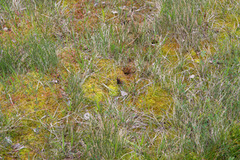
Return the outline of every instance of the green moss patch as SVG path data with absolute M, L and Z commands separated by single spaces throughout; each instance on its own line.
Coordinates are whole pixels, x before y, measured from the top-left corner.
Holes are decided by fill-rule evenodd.
M 24 76 L 22 75 L 16 77 L 12 77 L 11 81 L 8 81 L 9 85 L 4 88 L 1 84 L 0 91 L 0 105 L 2 109 L 3 114 L 7 115 L 11 119 L 18 119 L 18 116 L 22 118 L 18 120 L 20 124 L 14 128 L 10 133 L 10 137 L 12 141 L 12 146 L 18 143 L 24 146 L 24 148 L 20 150 L 16 151 L 12 148 L 12 152 L 8 150 L 10 157 L 18 154 L 22 155 L 20 157 L 24 159 L 28 156 L 32 157 L 34 155 L 38 153 L 39 151 L 44 150 L 45 145 L 47 142 L 47 137 L 51 135 L 51 128 L 50 124 L 55 125 L 57 119 L 63 117 L 63 113 L 65 104 L 64 100 L 60 94 L 60 86 L 57 84 L 51 84 L 51 78 L 47 76 L 42 76 L 35 72 L 30 72 Z
M 117 83 L 117 79 L 118 77 L 127 82 L 127 77 L 123 72 L 121 69 L 114 65 L 114 62 L 111 60 L 103 59 L 99 59 L 94 62 L 96 71 L 88 78 L 86 80 L 82 87 L 85 94 L 85 96 L 94 101 L 96 100 L 99 101 L 103 101 L 105 96 L 118 96 L 120 92 L 119 91 L 119 86 Z
M 171 100 L 171 96 L 169 96 L 169 94 L 166 90 L 162 89 L 160 85 L 152 85 L 148 87 L 145 93 L 141 94 L 138 99 L 137 105 L 138 107 L 146 112 L 150 112 L 154 113 L 158 115 L 162 115 L 169 111 L 172 99 Z

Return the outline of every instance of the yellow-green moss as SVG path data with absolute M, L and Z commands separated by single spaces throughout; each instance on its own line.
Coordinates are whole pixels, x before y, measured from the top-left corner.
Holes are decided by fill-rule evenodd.
M 65 109 L 65 104 L 59 93 L 60 86 L 57 84 L 51 84 L 47 83 L 52 79 L 47 76 L 42 76 L 35 72 L 30 72 L 30 73 L 13 78 L 11 83 L 7 86 L 7 90 L 3 93 L 3 87 L 4 86 L 0 85 L 0 105 L 2 109 L 3 114 L 8 115 L 9 118 L 16 117 L 21 117 L 21 120 L 19 120 L 19 124 L 16 126 L 14 131 L 9 132 L 14 145 L 18 143 L 25 146 L 26 148 L 19 151 L 20 158 L 25 159 L 28 154 L 31 158 L 36 153 L 35 151 L 43 149 L 46 142 L 46 137 L 49 133 L 48 129 L 41 125 L 44 124 L 54 123 L 58 119 L 64 116 L 61 111 Z M 35 130 L 38 129 L 38 132 Z
M 119 93 L 119 88 L 117 82 L 117 77 L 121 77 L 121 79 L 127 81 L 127 77 L 126 76 L 120 68 L 115 66 L 113 61 L 112 60 L 102 59 L 96 59 L 98 60 L 94 61 L 96 73 L 95 73 L 86 80 L 82 87 L 86 97 L 93 101 L 97 100 L 102 101 L 104 97 L 109 96 L 117 96 Z
M 164 45 L 162 46 L 161 50 L 164 56 L 167 56 L 167 59 L 171 62 L 169 63 L 176 64 L 178 60 L 178 58 L 176 52 L 179 48 L 179 44 L 173 39 L 168 39 Z
M 103 100 L 104 93 L 102 87 L 100 86 L 96 83 L 98 81 L 93 78 L 89 78 L 85 84 L 83 86 L 83 90 L 85 94 L 86 97 L 94 101 L 97 100 L 95 101 L 99 101 Z
M 109 95 L 112 96 L 118 96 L 119 94 L 119 87 L 115 85 L 111 85 L 107 86 L 109 87 Z
M 144 110 L 144 111 L 148 112 L 152 111 L 157 114 L 160 115 L 166 113 L 167 110 L 169 110 L 171 103 L 172 100 L 168 93 L 163 89 L 162 89 L 160 85 L 152 85 L 147 89 L 146 93 L 142 94 L 139 98 L 138 102 L 138 106 Z

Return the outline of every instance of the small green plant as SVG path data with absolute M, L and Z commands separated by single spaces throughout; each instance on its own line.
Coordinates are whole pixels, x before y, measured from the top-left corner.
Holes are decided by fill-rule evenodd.
M 0 70 L 3 76 L 6 75 L 4 76 L 14 73 L 25 73 L 30 70 L 37 70 L 43 73 L 48 71 L 56 66 L 58 62 L 57 56 L 55 52 L 56 44 L 51 40 L 39 34 L 32 34 L 30 35 L 25 37 L 15 42 L 10 41 L 8 44 L 1 45 L 0 48 L 1 51 L 0 56 L 1 57 L 0 62 Z M 3 44 L 3 41 L 0 42 Z
M 48 0 L 35 1 L 31 0 L 0 0 L 0 159 L 132 159 L 240 159 L 240 133 L 239 129 L 240 97 L 239 61 L 240 63 L 239 20 L 240 6 L 238 0 L 159 0 L 149 1 L 137 0 L 126 1 L 108 0 L 104 1 Z
M 205 40 L 208 36 L 208 23 L 206 15 L 211 14 L 209 10 L 211 4 L 209 0 L 200 0 L 202 1 L 196 0 L 161 0 L 157 1 L 159 10 L 159 19 L 155 22 L 163 33 L 170 30 L 173 36 L 184 51 L 192 49 L 199 49 L 201 41 Z

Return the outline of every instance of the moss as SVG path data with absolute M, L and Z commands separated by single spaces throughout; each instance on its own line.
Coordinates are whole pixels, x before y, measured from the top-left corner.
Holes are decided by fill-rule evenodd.
M 176 52 L 179 48 L 180 47 L 179 44 L 175 41 L 177 40 L 171 39 L 169 38 L 162 47 L 161 50 L 164 56 L 167 56 L 168 60 L 173 64 L 176 64 L 178 60 L 178 58 Z
M 1 84 L 0 91 L 0 105 L 2 108 L 3 114 L 8 115 L 9 118 L 13 119 L 19 117 L 23 117 L 13 131 L 8 131 L 14 144 L 18 143 L 25 146 L 27 148 L 19 150 L 19 155 L 21 159 L 25 159 L 28 154 L 31 158 L 35 154 L 37 150 L 43 149 L 45 145 L 47 136 L 49 133 L 47 126 L 47 124 L 56 122 L 55 121 L 59 118 L 63 117 L 61 110 L 64 110 L 65 103 L 58 93 L 60 86 L 56 84 L 51 85 L 47 83 L 51 80 L 50 77 L 41 75 L 35 72 L 31 72 L 26 75 L 22 75 L 18 76 L 14 82 L 9 85 L 5 92 L 3 92 L 3 87 Z
M 125 91 L 131 92 L 132 85 L 134 85 L 134 78 L 136 77 L 137 73 L 131 76 L 125 75 L 122 70 L 118 67 L 114 67 L 114 62 L 110 60 L 104 59 L 98 59 L 95 64 L 96 69 L 98 68 L 97 72 L 87 79 L 83 85 L 83 90 L 86 97 L 93 101 L 104 101 L 104 98 L 111 96 L 119 96 L 120 89 L 128 89 Z M 167 111 L 171 102 L 171 98 L 166 90 L 162 89 L 159 84 L 155 84 L 147 87 L 145 92 L 141 94 L 138 98 L 136 105 L 141 109 L 147 112 L 150 110 L 152 110 L 159 115 L 161 115 Z M 147 82 L 144 81 L 135 86 L 137 89 L 144 88 Z M 121 85 L 117 84 L 117 78 L 121 79 L 124 82 Z M 128 103 L 135 103 L 131 96 Z
M 94 70 L 95 68 L 96 72 L 86 80 L 82 87 L 85 94 L 85 97 L 88 98 L 93 101 L 97 100 L 101 101 L 105 100 L 102 98 L 109 96 L 117 96 L 119 93 L 119 87 L 117 83 L 117 77 L 120 77 L 127 85 L 127 77 L 119 67 L 114 66 L 114 61 L 106 59 L 98 59 L 93 62 L 93 64 L 95 64 Z
M 81 59 L 87 59 L 86 55 L 83 53 L 78 53 L 77 50 L 74 49 L 70 47 L 66 47 L 62 49 L 60 49 L 57 51 L 57 55 L 60 60 L 61 64 L 60 62 L 58 69 L 59 67 L 60 72 L 64 78 L 68 77 L 69 74 L 74 73 L 81 72 L 80 68 L 81 70 L 80 64 L 85 62 L 80 62 Z
M 237 157 L 240 158 L 239 152 L 240 150 L 240 123 L 238 123 L 236 122 L 233 126 L 230 131 L 229 137 L 230 141 L 228 141 L 229 148 L 232 155 Z
M 147 112 L 149 112 L 153 111 L 155 114 L 160 115 L 164 114 L 169 110 L 171 103 L 172 100 L 168 93 L 163 89 L 162 89 L 160 85 L 151 85 L 153 86 L 149 86 L 145 94 L 140 95 L 138 102 L 138 106 L 142 109 Z
M 96 81 L 98 81 L 93 78 L 89 78 L 85 84 L 83 86 L 83 90 L 85 94 L 86 97 L 93 101 L 99 101 L 103 100 L 104 93 L 102 87 L 97 84 Z
M 115 85 L 116 86 L 112 85 L 107 86 L 109 87 L 109 95 L 112 96 L 118 96 L 119 94 L 119 87 Z

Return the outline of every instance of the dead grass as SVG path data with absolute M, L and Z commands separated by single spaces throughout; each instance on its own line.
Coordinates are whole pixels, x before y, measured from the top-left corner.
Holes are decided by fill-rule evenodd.
M 0 0 L 0 69 L 1 73 L 0 94 L 0 159 L 143 159 L 238 159 L 240 155 L 239 105 L 240 86 L 239 71 L 240 53 L 239 38 L 239 2 L 235 0 L 224 0 L 220 2 L 211 0 L 191 1 L 187 0 L 125 1 L 110 0 L 99 2 L 86 0 L 16 1 L 8 1 Z

